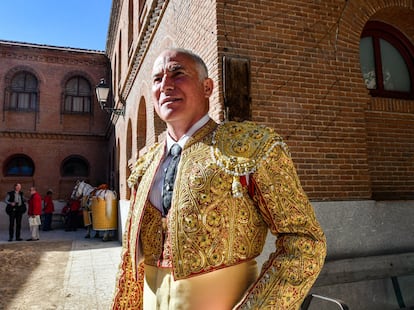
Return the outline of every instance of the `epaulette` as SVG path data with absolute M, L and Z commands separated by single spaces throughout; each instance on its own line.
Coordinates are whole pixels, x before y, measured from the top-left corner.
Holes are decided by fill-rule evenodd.
M 242 186 L 240 182 L 240 176 L 253 174 L 257 169 L 259 164 L 266 159 L 276 146 L 280 146 L 288 154 L 288 147 L 283 141 L 281 137 L 271 128 L 263 125 L 259 125 L 253 122 L 248 121 L 242 122 L 231 122 L 225 122 L 219 125 L 213 135 L 211 151 L 211 155 L 216 164 L 220 167 L 227 173 L 233 176 L 232 192 L 234 197 L 241 197 L 242 193 Z

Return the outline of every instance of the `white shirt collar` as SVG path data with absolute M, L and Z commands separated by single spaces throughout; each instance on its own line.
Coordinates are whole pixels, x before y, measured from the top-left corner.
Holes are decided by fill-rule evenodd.
M 208 122 L 210 118 L 208 114 L 207 114 L 204 116 L 193 125 L 177 142 L 172 139 L 168 133 L 167 134 L 167 149 L 166 153 L 167 155 L 169 151 L 173 144 L 178 143 L 182 149 L 188 140 L 191 136 Z

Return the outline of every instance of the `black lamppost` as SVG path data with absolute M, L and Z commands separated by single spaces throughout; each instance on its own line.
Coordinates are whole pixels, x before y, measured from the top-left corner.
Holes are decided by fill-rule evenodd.
M 110 114 L 120 115 L 124 115 L 125 109 L 124 103 L 125 102 L 121 101 L 122 105 L 122 109 L 116 109 L 107 105 L 108 98 L 109 92 L 110 89 L 108 84 L 106 84 L 105 79 L 101 78 L 100 82 L 96 87 L 96 93 L 97 99 L 100 105 L 101 109 L 105 111 Z

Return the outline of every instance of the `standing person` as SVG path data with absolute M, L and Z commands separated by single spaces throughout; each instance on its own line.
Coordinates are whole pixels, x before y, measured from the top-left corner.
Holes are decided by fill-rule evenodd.
M 53 193 L 52 190 L 48 190 L 43 200 L 44 200 L 44 206 L 43 208 L 44 216 L 43 231 L 48 231 L 52 230 L 51 226 L 54 209 L 54 205 L 52 197 Z
M 28 239 L 26 240 L 28 241 L 35 241 L 39 240 L 39 227 L 41 223 L 40 217 L 42 210 L 42 199 L 39 193 L 37 192 L 35 187 L 31 187 L 30 190 L 31 196 L 29 200 L 28 217 L 29 215 L 29 224 L 32 238 Z
M 17 182 L 14 186 L 14 190 L 7 193 L 5 201 L 7 205 L 6 208 L 6 212 L 9 217 L 9 242 L 13 240 L 14 232 L 14 227 L 16 227 L 15 230 L 16 241 L 22 241 L 21 234 L 21 222 L 23 214 L 26 212 L 26 204 L 24 196 L 21 190 L 21 184 Z M 16 224 L 16 226 L 13 225 Z
M 112 309 L 298 309 L 322 268 L 326 252 L 326 240 L 309 201 L 301 186 L 286 145 L 273 129 L 248 122 L 229 122 L 218 124 L 208 117 L 209 99 L 213 89 L 213 83 L 201 58 L 189 51 L 181 49 L 169 49 L 162 52 L 154 63 L 152 75 L 152 97 L 155 111 L 167 126 L 167 137 L 137 161 L 127 184 L 134 189 L 123 243 L 124 247 Z M 255 258 L 262 253 L 268 230 L 278 238 L 273 252 L 262 266 L 258 266 Z M 169 179 L 176 174 L 175 181 Z
M 81 208 L 80 200 L 71 198 L 68 203 L 69 209 L 68 219 L 67 224 L 65 231 L 76 231 L 79 225 L 80 208 Z

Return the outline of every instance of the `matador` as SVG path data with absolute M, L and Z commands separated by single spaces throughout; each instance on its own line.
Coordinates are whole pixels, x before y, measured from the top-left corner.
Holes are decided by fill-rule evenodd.
M 128 180 L 128 184 L 132 191 L 130 208 L 123 240 L 123 251 L 112 309 L 188 309 L 194 310 L 267 309 L 298 309 L 317 277 L 323 265 L 326 253 L 326 242 L 324 234 L 315 216 L 314 211 L 301 185 L 287 146 L 282 139 L 272 128 L 251 122 L 235 122 L 229 121 L 218 124 L 209 117 L 206 108 L 202 115 L 193 122 L 181 139 L 172 139 L 168 133 L 167 138 L 151 147 L 146 154 L 138 159 Z M 156 111 L 169 124 L 181 125 L 188 112 L 179 109 L 187 103 L 188 94 L 208 92 L 207 98 L 211 92 L 203 69 L 195 69 L 199 60 L 186 50 L 169 49 L 158 58 L 155 67 L 153 89 Z M 166 212 L 160 207 L 161 191 L 159 185 L 172 143 L 179 143 L 182 149 L 177 169 L 170 210 Z M 274 249 L 262 266 L 258 266 L 256 259 L 262 253 L 268 232 L 276 236 Z M 208 105 L 203 98 L 199 105 Z M 196 97 L 192 96 L 192 106 Z

